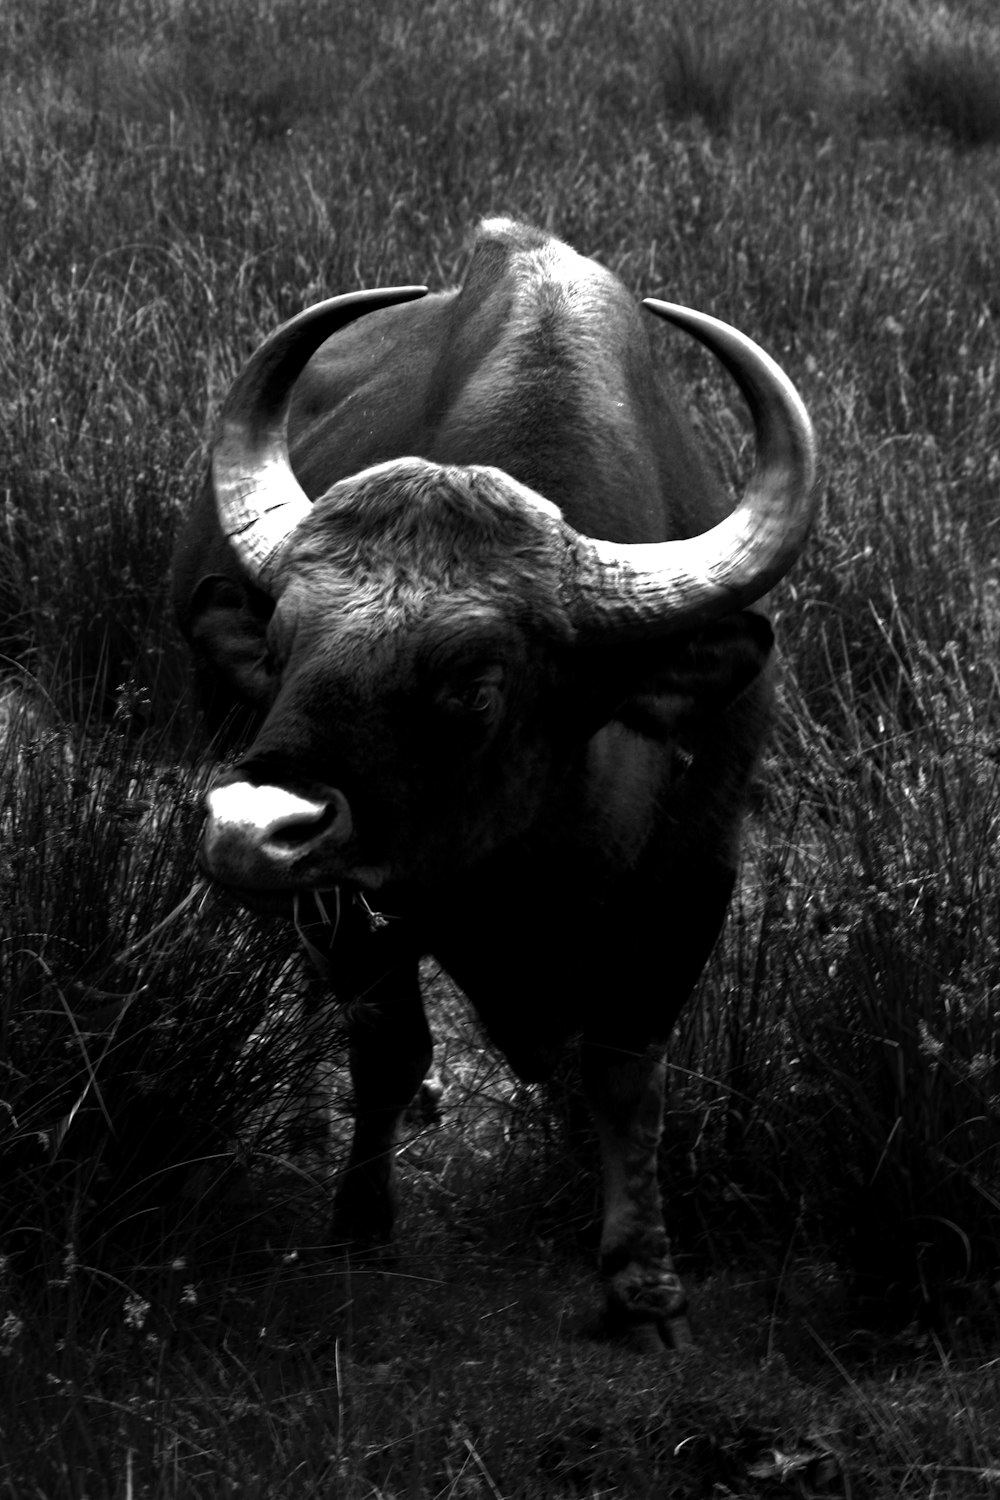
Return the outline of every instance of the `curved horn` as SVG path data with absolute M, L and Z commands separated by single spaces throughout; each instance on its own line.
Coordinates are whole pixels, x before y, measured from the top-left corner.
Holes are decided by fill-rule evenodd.
M 286 538 L 310 508 L 310 502 L 293 474 L 288 457 L 286 427 L 293 385 L 314 352 L 325 340 L 364 313 L 425 296 L 427 288 L 415 286 L 360 291 L 332 298 L 304 310 L 274 331 L 257 349 L 238 376 L 224 403 L 212 456 L 212 475 L 220 527 L 236 552 L 248 576 L 263 587 Z
M 750 482 L 733 512 L 709 531 L 692 538 L 659 543 L 626 545 L 580 536 L 574 540 L 575 594 L 570 606 L 575 625 L 584 633 L 642 636 L 692 627 L 741 609 L 766 593 L 788 570 L 804 546 L 815 509 L 811 494 L 815 471 L 814 440 L 810 419 L 794 386 L 772 358 L 740 331 L 706 314 L 653 299 L 644 300 L 645 308 L 686 330 L 709 348 L 735 379 L 749 405 L 756 432 L 757 460 Z

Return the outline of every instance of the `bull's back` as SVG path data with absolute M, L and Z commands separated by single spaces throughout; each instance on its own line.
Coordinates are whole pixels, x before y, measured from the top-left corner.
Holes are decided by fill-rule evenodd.
M 697 445 L 651 345 L 652 324 L 617 279 L 590 260 L 524 226 L 490 220 L 476 240 L 462 288 L 367 315 L 329 341 L 313 358 L 296 387 L 290 426 L 292 462 L 301 484 L 315 498 L 340 479 L 372 464 L 411 454 L 442 464 L 493 464 L 561 506 L 569 523 L 587 534 L 627 542 L 652 541 L 699 533 L 724 514 L 728 506 Z

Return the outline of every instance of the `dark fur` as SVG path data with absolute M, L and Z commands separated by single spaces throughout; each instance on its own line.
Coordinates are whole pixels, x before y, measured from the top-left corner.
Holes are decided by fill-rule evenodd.
M 729 508 L 687 427 L 650 340 L 663 338 L 611 274 L 529 228 L 491 220 L 476 241 L 462 289 L 365 316 L 319 350 L 296 387 L 289 448 L 301 484 L 319 502 L 283 558 L 274 602 L 247 584 L 219 531 L 209 490 L 179 543 L 174 571 L 178 615 L 195 651 L 206 709 L 216 724 L 238 703 L 256 715 L 257 735 L 232 776 L 319 796 L 335 786 L 353 815 L 351 839 L 306 850 L 294 880 L 304 886 L 349 881 L 365 868 L 388 872 L 371 898 L 401 918 L 374 934 L 352 906 L 329 956 L 342 997 L 365 996 L 355 1011 L 352 1058 L 358 1109 L 358 1136 L 336 1206 L 339 1231 L 364 1238 L 388 1232 L 392 1218 L 390 1139 L 431 1057 L 415 973 L 418 954 L 432 951 L 465 990 L 494 1040 L 523 1078 L 542 1078 L 570 1038 L 581 1038 L 584 1076 L 606 1155 L 628 1186 L 606 1219 L 601 1258 L 615 1326 L 666 1328 L 682 1309 L 654 1186 L 664 1042 L 715 941 L 733 885 L 744 796 L 770 716 L 769 627 L 756 613 L 730 617 L 691 636 L 645 646 L 579 643 L 563 605 L 543 526 L 487 477 L 419 468 L 386 479 L 354 476 L 369 465 L 411 454 L 445 465 L 492 464 L 555 502 L 577 531 L 627 542 L 667 540 L 704 531 Z

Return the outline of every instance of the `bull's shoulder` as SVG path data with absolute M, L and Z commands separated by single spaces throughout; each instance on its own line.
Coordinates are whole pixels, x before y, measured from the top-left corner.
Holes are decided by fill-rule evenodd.
M 382 395 L 388 382 L 404 388 L 424 385 L 448 338 L 448 311 L 457 294 L 453 291 L 427 295 L 423 298 L 371 312 L 328 339 L 307 364 L 295 387 L 291 420 L 294 428 L 323 417 L 346 402 L 356 402 L 369 390 Z

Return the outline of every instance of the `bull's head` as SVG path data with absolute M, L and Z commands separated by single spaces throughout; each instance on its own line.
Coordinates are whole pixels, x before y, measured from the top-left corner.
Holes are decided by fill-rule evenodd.
M 792 385 L 768 356 L 737 331 L 704 315 L 651 300 L 644 305 L 704 341 L 735 377 L 755 419 L 758 458 L 749 486 L 730 517 L 695 539 L 623 546 L 578 534 L 551 503 L 495 468 L 449 467 L 405 457 L 364 470 L 310 503 L 290 467 L 285 433 L 292 385 L 319 344 L 366 311 L 423 295 L 419 288 L 342 296 L 307 310 L 275 332 L 249 361 L 226 400 L 212 464 L 219 519 L 250 585 L 274 601 L 267 625 L 251 625 L 235 584 L 214 577 L 204 581 L 200 629 L 237 686 L 264 714 L 263 728 L 239 768 L 211 793 L 202 857 L 211 876 L 240 890 L 290 890 L 349 882 L 369 890 L 432 883 L 485 857 L 502 841 L 514 848 L 544 804 L 557 820 L 563 783 L 594 732 L 627 696 L 644 688 L 683 704 L 688 660 L 671 672 L 671 641 L 717 630 L 780 579 L 800 550 L 810 521 L 812 442 L 809 420 Z M 770 634 L 761 620 L 725 652 L 724 694 L 732 694 L 757 671 Z

